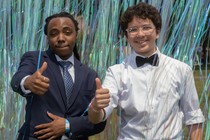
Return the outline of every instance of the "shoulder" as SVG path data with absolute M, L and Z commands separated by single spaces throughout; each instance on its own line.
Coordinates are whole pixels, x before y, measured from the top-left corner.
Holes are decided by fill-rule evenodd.
M 181 73 L 187 72 L 191 72 L 192 70 L 192 68 L 190 67 L 191 66 L 181 61 L 171 57 L 167 56 L 163 54 L 161 54 L 160 58 L 160 62 L 161 66 L 162 66 L 169 69 L 169 70 L 173 70 Z
M 108 68 L 106 71 L 106 79 L 108 77 L 116 79 L 118 79 L 123 75 L 124 71 L 126 68 L 124 62 L 121 62 L 123 63 L 113 65 L 109 67 Z
M 88 74 L 98 75 L 97 74 L 97 72 L 96 71 L 85 64 L 84 64 L 75 58 L 74 57 L 75 69 L 77 69 L 77 68 L 82 70 L 84 72 Z
M 82 67 L 87 71 L 91 73 L 97 73 L 95 70 L 84 64 L 82 64 Z
M 131 68 L 133 68 L 131 69 L 136 68 L 135 60 L 133 55 L 131 54 L 132 55 L 128 55 L 121 63 L 112 65 L 113 66 L 109 66 L 107 70 L 107 73 L 113 73 L 111 74 L 116 75 L 121 76 L 127 69 Z
M 21 60 L 22 62 L 29 61 L 33 62 L 34 60 L 38 59 L 39 55 L 39 51 L 27 51 L 29 52 L 25 52 L 21 57 Z
M 120 70 L 124 69 L 125 65 L 123 61 L 122 63 L 118 64 L 115 64 L 111 66 L 109 66 L 107 70 L 116 71 L 122 71 Z
M 46 52 L 44 51 L 39 52 L 41 51 L 27 51 L 29 52 L 25 52 L 22 56 L 22 58 L 27 57 L 37 57 L 41 54 L 46 54 Z
M 28 51 L 23 54 L 25 55 L 34 55 L 39 54 L 39 51 Z
M 112 65 L 113 66 L 109 66 L 109 69 L 118 70 L 116 71 L 121 70 L 122 70 L 126 68 L 128 66 L 133 66 L 133 65 L 135 61 L 134 56 L 131 54 L 126 57 L 125 58 L 121 63 Z

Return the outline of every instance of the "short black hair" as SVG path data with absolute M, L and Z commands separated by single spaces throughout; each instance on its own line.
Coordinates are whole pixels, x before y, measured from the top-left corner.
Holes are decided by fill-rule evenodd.
M 45 19 L 44 32 L 45 35 L 47 35 L 48 27 L 49 22 L 54 18 L 61 17 L 65 17 L 70 18 L 73 22 L 75 26 L 76 32 L 79 30 L 78 23 L 73 16 L 69 13 L 64 11 L 64 12 L 57 13 L 50 16 Z
M 155 27 L 157 30 L 161 30 L 162 25 L 162 21 L 161 16 L 158 10 L 153 6 L 146 3 L 141 2 L 138 4 L 127 8 L 127 9 L 122 16 L 120 20 L 120 22 L 121 28 L 124 34 L 126 35 L 126 30 L 128 26 L 128 22 L 129 23 L 134 19 L 132 18 L 137 17 L 143 19 L 147 19 L 147 18 L 151 20 L 155 26 Z

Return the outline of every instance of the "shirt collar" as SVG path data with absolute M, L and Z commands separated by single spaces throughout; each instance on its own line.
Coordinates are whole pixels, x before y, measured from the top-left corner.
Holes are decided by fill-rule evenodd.
M 74 66 L 74 55 L 73 52 L 70 58 L 69 56 L 69 58 L 65 60 L 61 59 L 58 55 L 55 54 L 56 60 L 59 61 L 70 61 Z

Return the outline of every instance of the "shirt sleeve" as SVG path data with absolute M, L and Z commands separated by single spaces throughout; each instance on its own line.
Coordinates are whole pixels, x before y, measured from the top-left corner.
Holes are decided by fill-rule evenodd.
M 201 110 L 199 106 L 200 106 L 199 104 L 198 95 L 196 89 L 194 80 L 193 71 L 189 68 L 188 67 L 184 76 L 185 77 L 183 81 L 184 81 L 183 88 L 183 95 L 181 97 L 180 103 L 182 111 L 184 114 L 184 122 L 186 125 L 190 125 L 204 122 L 205 120 L 205 119 Z
M 30 90 L 26 90 L 24 87 L 24 83 L 27 77 L 30 77 L 28 76 L 30 75 L 26 76 L 22 79 L 20 84 L 21 88 L 21 89 L 23 92 L 24 93 L 27 95 L 28 94 L 32 92 Z
M 118 94 L 119 88 L 118 89 L 120 82 L 119 77 L 118 75 L 117 77 L 118 73 L 117 71 L 113 72 L 113 69 L 109 68 L 106 73 L 106 74 L 102 87 L 104 88 L 108 88 L 110 93 L 110 100 L 109 107 L 108 105 L 105 109 L 104 107 L 105 115 L 104 120 L 106 120 L 111 114 L 114 108 L 116 108 L 118 105 L 119 98 Z

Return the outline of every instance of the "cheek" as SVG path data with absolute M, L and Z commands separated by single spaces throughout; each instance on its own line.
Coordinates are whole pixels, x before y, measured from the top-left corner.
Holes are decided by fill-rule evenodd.
M 126 40 L 128 43 L 132 43 L 133 42 L 133 38 L 127 37 L 126 36 Z
M 73 37 L 69 37 L 68 40 L 69 43 L 74 44 L 76 43 L 77 37 L 75 36 L 71 36 Z
M 150 42 L 154 42 L 159 38 L 159 34 L 154 33 L 154 35 L 153 33 L 150 37 L 149 35 L 148 38 L 150 41 Z
M 55 39 L 51 38 L 48 38 L 48 43 L 51 47 L 53 44 L 53 47 L 56 43 Z

